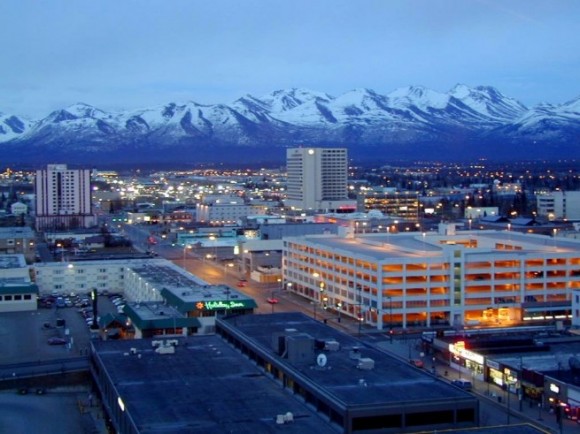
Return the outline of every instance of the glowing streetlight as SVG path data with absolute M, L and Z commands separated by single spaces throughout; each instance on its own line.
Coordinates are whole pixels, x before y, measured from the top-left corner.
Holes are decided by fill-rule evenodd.
M 193 247 L 189 244 L 185 244 L 183 250 L 183 268 L 186 269 L 186 254 L 187 250 L 192 248 Z

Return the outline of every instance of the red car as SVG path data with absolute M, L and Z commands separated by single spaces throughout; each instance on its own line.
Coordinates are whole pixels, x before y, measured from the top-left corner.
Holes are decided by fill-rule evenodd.
M 247 280 L 243 279 L 241 280 L 239 280 L 237 286 L 239 287 L 243 287 L 247 286 Z
M 267 298 L 266 301 L 271 304 L 276 304 L 280 301 L 276 298 Z

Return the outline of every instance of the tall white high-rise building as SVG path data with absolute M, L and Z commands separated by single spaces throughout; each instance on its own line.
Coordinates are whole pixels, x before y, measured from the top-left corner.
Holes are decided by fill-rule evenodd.
M 56 229 L 69 229 L 90 227 L 96 225 L 96 218 L 92 211 L 91 198 L 91 188 L 90 179 L 91 173 L 89 169 L 68 169 L 65 164 L 49 164 L 46 169 L 37 170 L 35 182 L 36 204 L 36 214 L 35 225 L 37 230 Z
M 287 198 L 284 205 L 297 209 L 306 210 L 322 210 L 329 211 L 352 210 L 356 209 L 356 200 L 348 200 L 348 159 L 347 148 L 293 148 L 287 150 Z

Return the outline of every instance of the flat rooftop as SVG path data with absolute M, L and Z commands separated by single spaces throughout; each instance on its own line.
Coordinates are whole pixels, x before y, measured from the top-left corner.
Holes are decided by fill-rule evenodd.
M 35 232 L 29 227 L 0 227 L 0 239 L 15 238 L 35 238 Z
M 287 238 L 288 241 L 295 240 L 302 240 L 328 250 L 364 256 L 377 260 L 406 257 L 438 257 L 443 255 L 444 247 L 469 241 L 475 242 L 477 247 L 466 249 L 467 254 L 485 253 L 494 251 L 509 254 L 531 252 L 580 252 L 580 241 L 571 239 L 555 238 L 534 234 L 524 234 L 513 231 L 493 231 L 457 231 L 455 235 L 443 235 L 433 232 L 415 232 L 391 234 L 386 233 L 358 234 L 351 238 L 335 235 L 317 235 L 291 238 Z M 522 250 L 497 250 L 496 244 L 507 244 L 516 246 Z
M 13 255 L 0 255 L 0 270 L 7 269 L 23 268 L 27 266 L 24 256 L 21 254 L 17 254 Z
M 285 391 L 244 356 L 216 336 L 197 336 L 179 339 L 174 354 L 157 354 L 150 339 L 126 341 L 98 341 L 93 343 L 97 358 L 101 361 L 110 379 L 110 386 L 114 387 L 141 433 L 189 433 L 193 432 L 214 433 L 235 432 L 258 433 L 337 433 L 314 412 Z M 277 414 L 293 413 L 294 423 L 278 425 L 276 421 Z
M 232 317 L 219 320 L 229 324 L 261 350 L 288 367 L 291 371 L 296 372 L 313 382 L 326 393 L 348 406 L 417 404 L 441 401 L 474 400 L 473 396 L 466 392 L 441 380 L 426 372 L 365 344 L 357 339 L 327 326 L 300 313 L 276 313 L 264 315 L 251 315 Z M 316 351 L 311 363 L 295 364 L 277 354 L 273 345 L 273 340 L 276 335 L 301 335 L 309 335 L 319 342 L 336 341 L 339 345 L 339 351 Z M 362 358 L 371 358 L 374 362 L 374 369 L 366 370 L 357 368 L 358 360 L 351 358 L 353 351 L 357 351 Z M 323 352 L 327 359 L 324 367 L 319 366 L 316 361 L 316 356 Z
M 196 276 L 175 266 L 169 262 L 145 263 L 139 266 L 134 266 L 130 269 L 158 290 L 163 297 L 167 298 L 182 312 L 203 308 L 197 304 L 202 303 L 206 306 L 220 305 L 226 303 L 228 308 L 252 308 L 257 306 L 252 298 L 237 290 L 227 285 L 217 285 L 209 284 Z M 221 307 L 226 309 L 226 304 Z
M 174 288 L 193 287 L 202 287 L 208 285 L 208 283 L 192 274 L 176 266 L 167 260 L 159 260 L 137 262 L 129 267 L 134 272 L 154 286 L 158 288 L 164 287 L 168 289 Z

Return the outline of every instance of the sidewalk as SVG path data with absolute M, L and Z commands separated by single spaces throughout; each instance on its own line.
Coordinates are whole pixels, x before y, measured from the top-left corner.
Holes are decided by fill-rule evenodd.
M 560 427 L 555 414 L 550 414 L 547 408 L 539 408 L 535 403 L 525 399 L 520 403 L 517 396 L 513 393 L 509 393 L 509 400 L 506 392 L 496 385 L 472 378 L 473 387 L 473 393 L 478 396 L 480 402 L 501 411 L 505 418 L 503 424 L 529 423 L 542 430 L 553 433 L 570 434 L 580 432 L 580 425 L 576 421 L 563 418 Z M 406 342 L 395 338 L 392 343 L 387 340 L 373 344 L 378 348 L 406 362 L 411 358 L 424 359 L 426 371 L 431 372 L 434 366 L 435 375 L 444 381 L 449 381 L 463 377 L 466 375 L 452 368 L 438 360 L 433 361 L 429 355 L 421 355 L 419 343 L 421 339 L 413 339 Z M 481 420 L 482 425 L 486 422 Z

